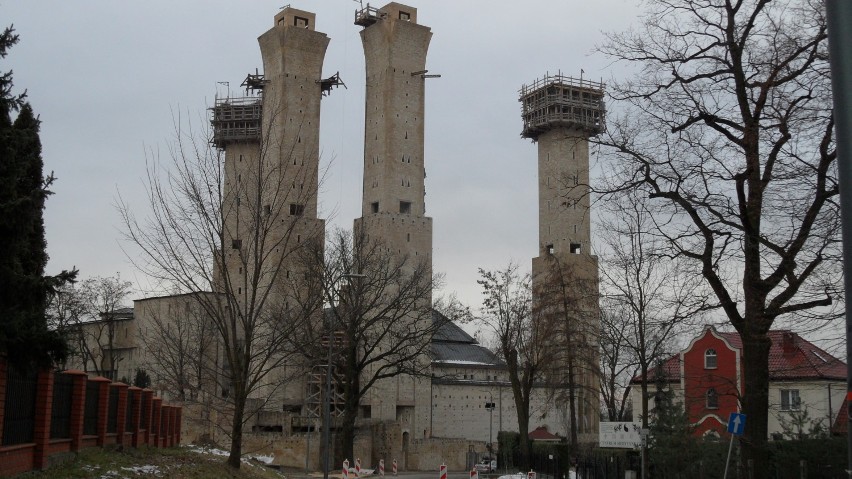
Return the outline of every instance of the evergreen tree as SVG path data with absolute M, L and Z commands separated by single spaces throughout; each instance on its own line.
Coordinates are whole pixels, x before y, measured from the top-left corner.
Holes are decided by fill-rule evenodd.
M 695 428 L 690 422 L 688 416 L 682 403 L 676 402 L 673 392 L 664 381 L 664 374 L 662 370 L 662 362 L 657 364 L 656 379 L 656 390 L 654 398 L 654 420 L 650 427 L 650 436 L 648 446 L 649 459 L 654 478 L 687 478 L 698 477 L 697 465 L 700 458 L 699 441 L 693 434 Z
M 76 271 L 64 271 L 58 276 L 44 276 L 44 269 L 48 260 L 42 215 L 46 198 L 50 194 L 48 187 L 53 181 L 52 175 L 44 177 L 39 134 L 40 122 L 25 99 L 25 93 L 12 95 L 12 71 L 0 74 L 0 236 L 4 242 L 0 263 L 0 352 L 16 365 L 45 364 L 64 359 L 66 352 L 65 342 L 59 333 L 48 329 L 45 313 L 49 298 L 59 285 L 74 278 Z M 8 49 L 19 40 L 10 26 L 0 36 L 0 58 L 5 58 Z M 16 110 L 18 116 L 12 121 L 12 114 Z

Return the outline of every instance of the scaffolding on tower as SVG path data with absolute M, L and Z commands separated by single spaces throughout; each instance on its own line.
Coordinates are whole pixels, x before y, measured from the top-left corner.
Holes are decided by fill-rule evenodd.
M 555 75 L 548 74 L 521 88 L 519 100 L 522 105 L 522 116 L 524 124 L 521 136 L 535 140 L 543 133 L 552 129 L 561 127 L 581 130 L 591 137 L 605 131 L 605 83 L 597 82 L 565 76 L 559 73 Z

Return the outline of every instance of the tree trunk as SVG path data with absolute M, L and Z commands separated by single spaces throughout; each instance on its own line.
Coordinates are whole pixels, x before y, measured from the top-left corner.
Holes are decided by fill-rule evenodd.
M 344 458 L 350 459 L 354 467 L 354 445 L 355 423 L 357 417 L 358 401 L 358 397 L 356 393 L 351 395 L 346 395 L 343 419 L 340 432 L 340 436 L 341 452 Z M 331 446 L 330 462 L 334 465 L 334 447 Z
M 241 452 L 243 425 L 243 419 L 245 408 L 245 397 L 241 394 L 235 394 L 234 401 L 234 412 L 232 422 L 231 447 L 227 463 L 231 468 L 239 469 L 241 464 Z
M 642 430 L 647 430 L 649 422 L 649 407 L 648 384 L 648 368 L 647 363 L 643 361 L 640 365 L 642 378 L 641 387 L 640 413 L 641 415 Z M 641 452 L 642 458 L 641 463 L 642 473 L 641 477 L 646 478 L 650 477 L 649 474 L 649 464 L 647 458 L 647 447 L 642 445 Z
M 746 424 L 743 435 L 740 439 L 744 461 L 753 460 L 753 479 L 768 479 L 768 470 L 769 460 L 767 448 L 767 438 L 764 432 L 768 430 L 768 409 L 769 405 L 768 392 L 768 380 L 769 372 L 768 359 L 771 342 L 764 334 L 749 334 L 745 332 L 740 332 L 743 343 L 743 392 L 742 411 L 746 416 Z M 742 465 L 747 468 L 747 461 Z
M 570 448 L 572 454 L 576 454 L 578 446 L 577 420 L 576 407 L 576 385 L 573 353 L 568 359 L 568 378 L 569 400 L 570 428 Z

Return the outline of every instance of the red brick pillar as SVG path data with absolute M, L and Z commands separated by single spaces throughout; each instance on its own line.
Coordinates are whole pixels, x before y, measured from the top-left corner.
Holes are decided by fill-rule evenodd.
M 149 443 L 155 447 L 161 447 L 160 437 L 161 433 L 161 426 L 162 422 L 161 418 L 162 410 L 162 398 L 152 398 L 152 408 L 151 443 Z
M 37 378 L 37 388 L 35 404 L 34 421 L 34 433 L 33 440 L 35 444 L 33 460 L 33 468 L 39 470 L 45 468 L 50 437 L 52 406 L 53 395 L 54 373 L 52 369 L 47 368 L 39 370 Z
M 90 381 L 99 383 L 99 395 L 97 429 L 97 439 L 96 444 L 100 447 L 104 446 L 106 439 L 109 410 L 109 390 L 111 381 L 109 379 L 102 377 L 95 377 L 88 380 Z
M 6 359 L 4 357 L 0 357 L 0 444 L 2 444 L 3 426 L 4 422 L 5 408 L 6 386 L 8 372 Z
M 126 417 L 128 412 L 128 385 L 123 383 L 117 382 L 119 383 L 114 383 L 110 386 L 116 389 L 118 396 L 118 405 L 116 413 L 116 443 L 120 445 L 126 445 L 125 442 Z
M 153 409 L 153 390 L 144 389 L 142 392 L 142 402 L 143 408 L 141 411 L 141 417 L 140 428 L 144 430 L 144 437 L 143 442 L 147 445 L 151 444 L 151 432 L 153 425 L 152 419 Z
M 74 453 L 80 449 L 83 433 L 85 409 L 85 401 L 87 378 L 86 373 L 78 370 L 68 370 L 62 373 L 73 376 L 72 381 L 71 415 L 70 422 L 71 450 Z
M 141 404 L 142 396 L 142 389 L 137 387 L 133 387 L 128 388 L 128 397 L 129 411 L 131 423 L 129 432 L 132 432 L 131 441 L 131 445 L 138 448 L 140 429 Z
M 176 410 L 176 445 L 181 446 L 182 426 L 182 407 L 178 407 Z

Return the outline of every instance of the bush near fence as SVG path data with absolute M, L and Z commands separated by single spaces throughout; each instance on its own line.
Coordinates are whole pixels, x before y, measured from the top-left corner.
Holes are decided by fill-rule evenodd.
M 170 447 L 180 444 L 182 408 L 164 404 L 161 399 L 153 396 L 153 391 L 130 386 L 100 377 L 90 377 L 82 371 L 70 370 L 58 373 L 50 369 L 20 371 L 8 364 L 4 358 L 0 357 L 0 477 L 7 477 L 28 471 L 43 469 L 50 464 L 52 456 L 76 452 L 84 448 L 112 446 L 131 447 Z
M 555 443 L 533 443 L 530 456 L 530 466 L 543 477 L 564 478 L 569 468 L 574 468 L 583 479 L 623 478 L 627 470 L 639 471 L 641 467 L 639 451 L 582 447 L 573 455 L 567 442 Z M 770 458 L 770 478 L 775 479 L 847 479 L 846 469 L 847 453 L 845 436 L 816 439 L 770 441 L 768 445 Z M 698 456 L 686 467 L 671 473 L 666 467 L 658 467 L 668 460 L 652 449 L 648 451 L 649 466 L 655 479 L 698 479 L 723 477 L 729 444 L 727 440 L 711 441 L 694 438 L 698 444 Z M 511 432 L 499 432 L 500 451 L 497 456 L 502 462 L 499 466 L 500 470 L 517 471 L 518 458 L 518 434 Z M 748 477 L 748 464 L 741 464 L 737 446 L 735 441 L 728 477 Z

